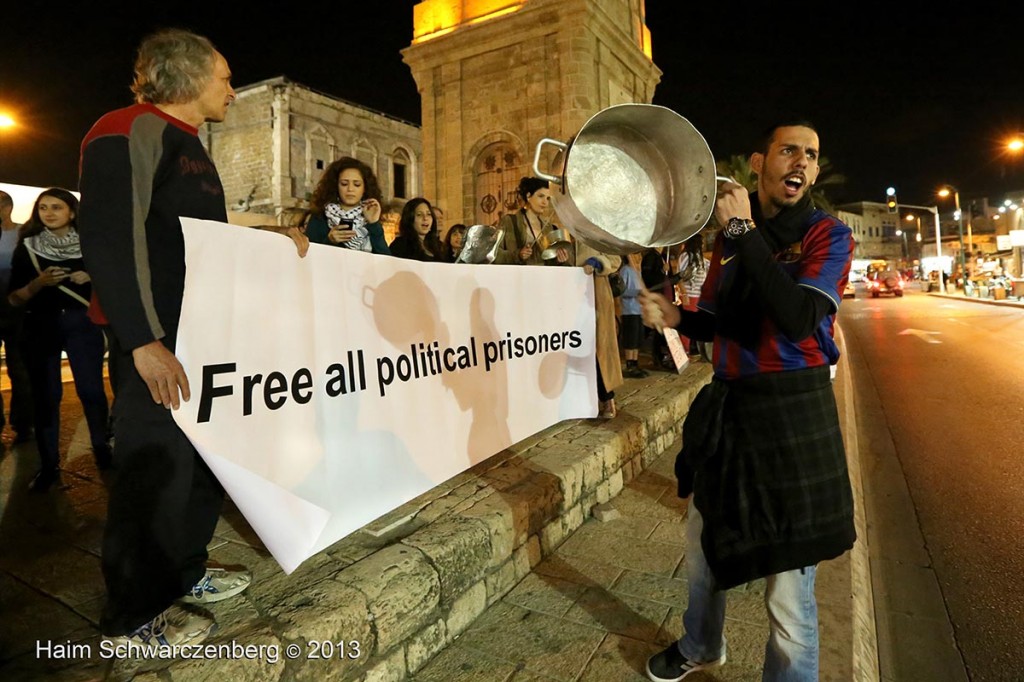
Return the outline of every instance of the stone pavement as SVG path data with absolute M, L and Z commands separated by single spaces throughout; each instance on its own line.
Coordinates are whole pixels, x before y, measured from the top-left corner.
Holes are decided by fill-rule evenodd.
M 678 636 L 685 601 L 683 503 L 675 497 L 672 470 L 679 424 L 695 392 L 710 376 L 703 362 L 678 375 L 658 372 L 643 380 L 629 380 L 619 392 L 621 414 L 613 421 L 575 420 L 556 425 L 459 476 L 313 557 L 290 576 L 284 575 L 234 507 L 228 503 L 211 545 L 211 559 L 225 565 L 244 564 L 255 572 L 254 585 L 241 597 L 209 607 L 221 627 L 210 641 L 223 647 L 265 645 L 261 656 L 221 654 L 210 660 L 154 660 L 114 668 L 99 655 L 97 624 L 103 592 L 98 559 L 107 492 L 88 455 L 88 440 L 72 393 L 64 406 L 65 439 L 72 441 L 65 467 L 66 489 L 38 497 L 22 492 L 36 466 L 34 446 L 10 447 L 0 463 L 0 679 L 9 680 L 287 680 L 431 681 L 640 680 L 646 656 Z M 820 567 L 818 592 L 822 635 L 822 680 L 877 679 L 869 585 L 864 589 L 860 550 Z M 760 582 L 730 592 L 728 614 L 729 664 L 702 679 L 757 680 L 767 630 Z M 299 660 L 286 660 L 289 644 L 302 650 Z M 594 507 L 604 509 L 603 521 L 591 517 Z M 333 655 L 318 661 L 329 646 Z

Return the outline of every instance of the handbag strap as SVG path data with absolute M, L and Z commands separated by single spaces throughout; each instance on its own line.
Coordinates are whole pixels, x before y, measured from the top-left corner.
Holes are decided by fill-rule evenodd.
M 85 298 L 63 285 L 58 285 L 58 289 L 62 291 L 69 296 L 81 303 L 88 308 L 90 304 Z M 42 274 L 42 270 L 35 253 L 31 250 L 26 248 L 32 264 L 40 275 Z

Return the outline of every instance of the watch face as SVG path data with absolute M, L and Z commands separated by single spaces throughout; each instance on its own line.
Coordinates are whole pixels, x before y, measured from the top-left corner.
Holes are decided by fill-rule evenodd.
M 731 238 L 737 238 L 749 231 L 748 221 L 738 218 L 731 218 L 728 222 L 725 228 L 726 235 Z

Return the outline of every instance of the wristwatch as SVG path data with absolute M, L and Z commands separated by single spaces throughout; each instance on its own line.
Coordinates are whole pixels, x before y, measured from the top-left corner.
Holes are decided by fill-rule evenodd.
M 750 219 L 743 219 L 736 217 L 732 217 L 727 223 L 724 228 L 724 236 L 729 239 L 737 239 L 756 227 L 754 221 Z

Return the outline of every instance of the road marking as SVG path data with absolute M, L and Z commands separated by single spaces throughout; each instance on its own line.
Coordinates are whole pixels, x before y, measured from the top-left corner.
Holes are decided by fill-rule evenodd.
M 938 344 L 942 342 L 931 337 L 931 335 L 940 334 L 941 332 L 913 329 L 909 328 L 899 332 L 899 335 L 911 335 L 916 336 L 928 343 L 933 344 Z

